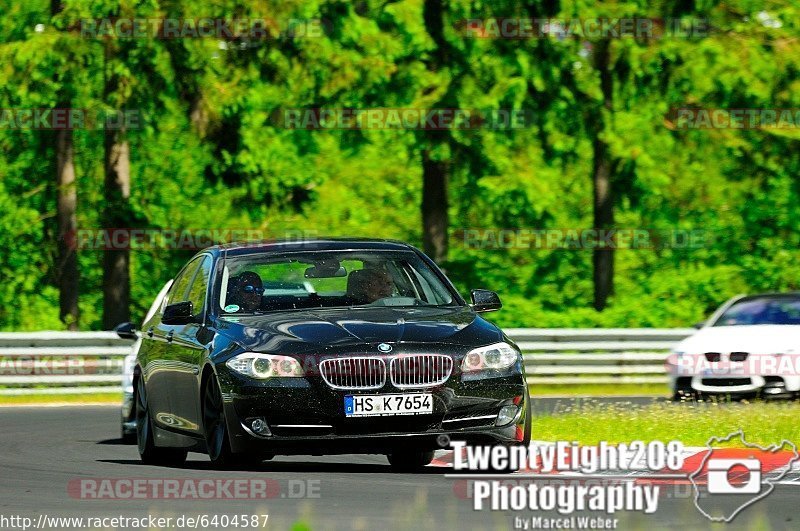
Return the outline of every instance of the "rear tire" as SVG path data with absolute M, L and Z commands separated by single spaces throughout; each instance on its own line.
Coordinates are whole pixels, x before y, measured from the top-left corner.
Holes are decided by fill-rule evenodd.
M 120 438 L 123 444 L 137 444 L 137 432 L 131 432 L 127 431 L 123 428 L 121 428 Z
M 145 385 L 142 377 L 138 377 L 135 399 L 136 429 L 136 439 L 141 460 L 144 464 L 163 466 L 181 466 L 187 458 L 187 450 L 179 448 L 157 447 L 154 442 L 152 422 L 150 415 Z
M 434 451 L 402 451 L 386 455 L 394 472 L 414 472 L 419 471 L 432 462 L 434 455 Z

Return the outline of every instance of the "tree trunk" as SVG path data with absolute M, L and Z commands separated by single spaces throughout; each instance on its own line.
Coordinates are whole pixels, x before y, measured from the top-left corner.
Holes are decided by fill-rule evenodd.
M 79 271 L 76 242 L 77 230 L 76 210 L 77 206 L 77 192 L 74 162 L 73 133 L 72 129 L 62 129 L 55 132 L 56 174 L 57 250 L 56 279 L 59 290 L 59 317 L 69 330 L 76 331 L 79 327 Z M 51 0 L 50 5 L 51 16 L 56 17 L 64 8 L 63 0 Z M 58 108 L 69 108 L 71 103 L 59 100 Z
M 423 185 L 421 206 L 423 226 L 423 247 L 426 254 L 438 263 L 447 259 L 448 249 L 448 229 L 449 225 L 448 208 L 448 172 L 449 168 L 447 162 L 431 160 L 429 149 L 425 149 L 422 153 Z
M 79 310 L 78 306 L 79 292 L 79 270 L 75 240 L 77 228 L 76 212 L 77 202 L 77 195 L 73 154 L 73 133 L 71 129 L 63 129 L 56 132 L 56 174 L 57 192 L 58 256 L 57 279 L 60 295 L 60 320 L 66 324 L 68 330 L 78 330 L 79 322 Z
M 448 206 L 448 176 L 450 168 L 449 161 L 432 159 L 431 154 L 436 147 L 449 142 L 450 131 L 424 131 L 421 135 L 423 146 L 421 151 L 423 184 L 421 205 L 423 246 L 424 252 L 437 263 L 447 260 L 448 252 L 448 231 L 449 227 Z M 445 8 L 443 0 L 425 0 L 423 7 L 423 19 L 426 30 L 435 44 L 425 62 L 428 71 L 437 72 L 448 65 L 449 50 L 444 31 L 444 14 Z M 441 106 L 439 101 L 435 107 Z
M 130 228 L 129 204 L 130 192 L 130 171 L 129 148 L 124 129 L 108 129 L 104 131 L 105 165 L 105 211 L 104 220 L 106 229 L 123 228 Z M 105 250 L 103 261 L 103 328 L 108 330 L 120 323 L 130 321 L 130 276 L 129 272 L 130 260 L 130 248 Z
M 595 45 L 594 65 L 600 75 L 601 89 L 603 97 L 602 110 L 597 113 L 593 142 L 593 191 L 594 195 L 593 228 L 597 230 L 607 230 L 613 228 L 614 223 L 612 175 L 612 163 L 608 145 L 600 136 L 605 128 L 605 117 L 613 110 L 613 85 L 610 68 L 609 40 L 602 40 Z M 598 312 L 606 307 L 608 297 L 613 294 L 614 262 L 614 249 L 594 249 L 593 256 L 594 307 Z
M 612 228 L 614 224 L 613 199 L 610 178 L 610 163 L 608 155 L 608 146 L 602 141 L 597 138 L 594 142 L 594 167 L 593 171 L 594 189 L 594 230 L 606 230 Z M 608 297 L 613 293 L 614 249 L 595 249 L 593 253 L 594 307 L 597 311 L 605 309 Z

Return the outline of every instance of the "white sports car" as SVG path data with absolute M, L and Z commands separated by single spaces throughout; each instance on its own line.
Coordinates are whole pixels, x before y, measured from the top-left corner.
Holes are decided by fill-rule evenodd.
M 800 392 L 800 293 L 770 293 L 735 297 L 722 305 L 700 328 L 696 333 L 677 344 L 668 358 L 667 367 L 674 398 L 707 394 L 778 396 L 791 396 Z
M 136 425 L 133 404 L 133 375 L 136 357 L 142 342 L 141 338 L 131 323 L 122 323 L 115 328 L 120 337 L 128 339 L 136 339 L 131 349 L 131 353 L 126 356 L 123 365 L 122 383 L 123 395 L 123 401 L 121 411 L 121 437 L 125 442 L 132 443 L 136 442 Z M 164 298 L 173 281 L 169 280 L 160 291 L 149 309 L 143 322 L 149 321 L 160 308 Z

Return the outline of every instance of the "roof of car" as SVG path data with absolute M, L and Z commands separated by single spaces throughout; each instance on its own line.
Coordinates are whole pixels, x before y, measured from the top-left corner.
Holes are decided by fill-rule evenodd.
M 204 250 L 215 252 L 225 251 L 230 255 L 245 254 L 268 251 L 285 252 L 311 250 L 414 250 L 412 246 L 406 243 L 393 240 L 361 238 L 321 238 L 317 239 L 260 240 L 254 241 L 235 242 L 211 247 Z
M 796 297 L 800 296 L 800 291 L 790 291 L 788 292 L 769 292 L 749 294 L 740 296 L 737 300 L 743 300 L 748 299 L 770 297 Z

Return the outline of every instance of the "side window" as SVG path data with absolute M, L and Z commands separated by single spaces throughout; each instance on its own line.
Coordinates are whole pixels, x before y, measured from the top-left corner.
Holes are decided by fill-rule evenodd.
M 178 276 L 169 292 L 164 306 L 175 303 L 189 300 L 186 296 L 189 285 L 195 273 L 202 258 L 198 256 L 198 258 L 189 263 L 186 267 Z
M 203 312 L 212 264 L 212 258 L 206 255 L 202 260 L 189 289 L 188 300 L 192 302 L 194 315 L 201 315 Z

